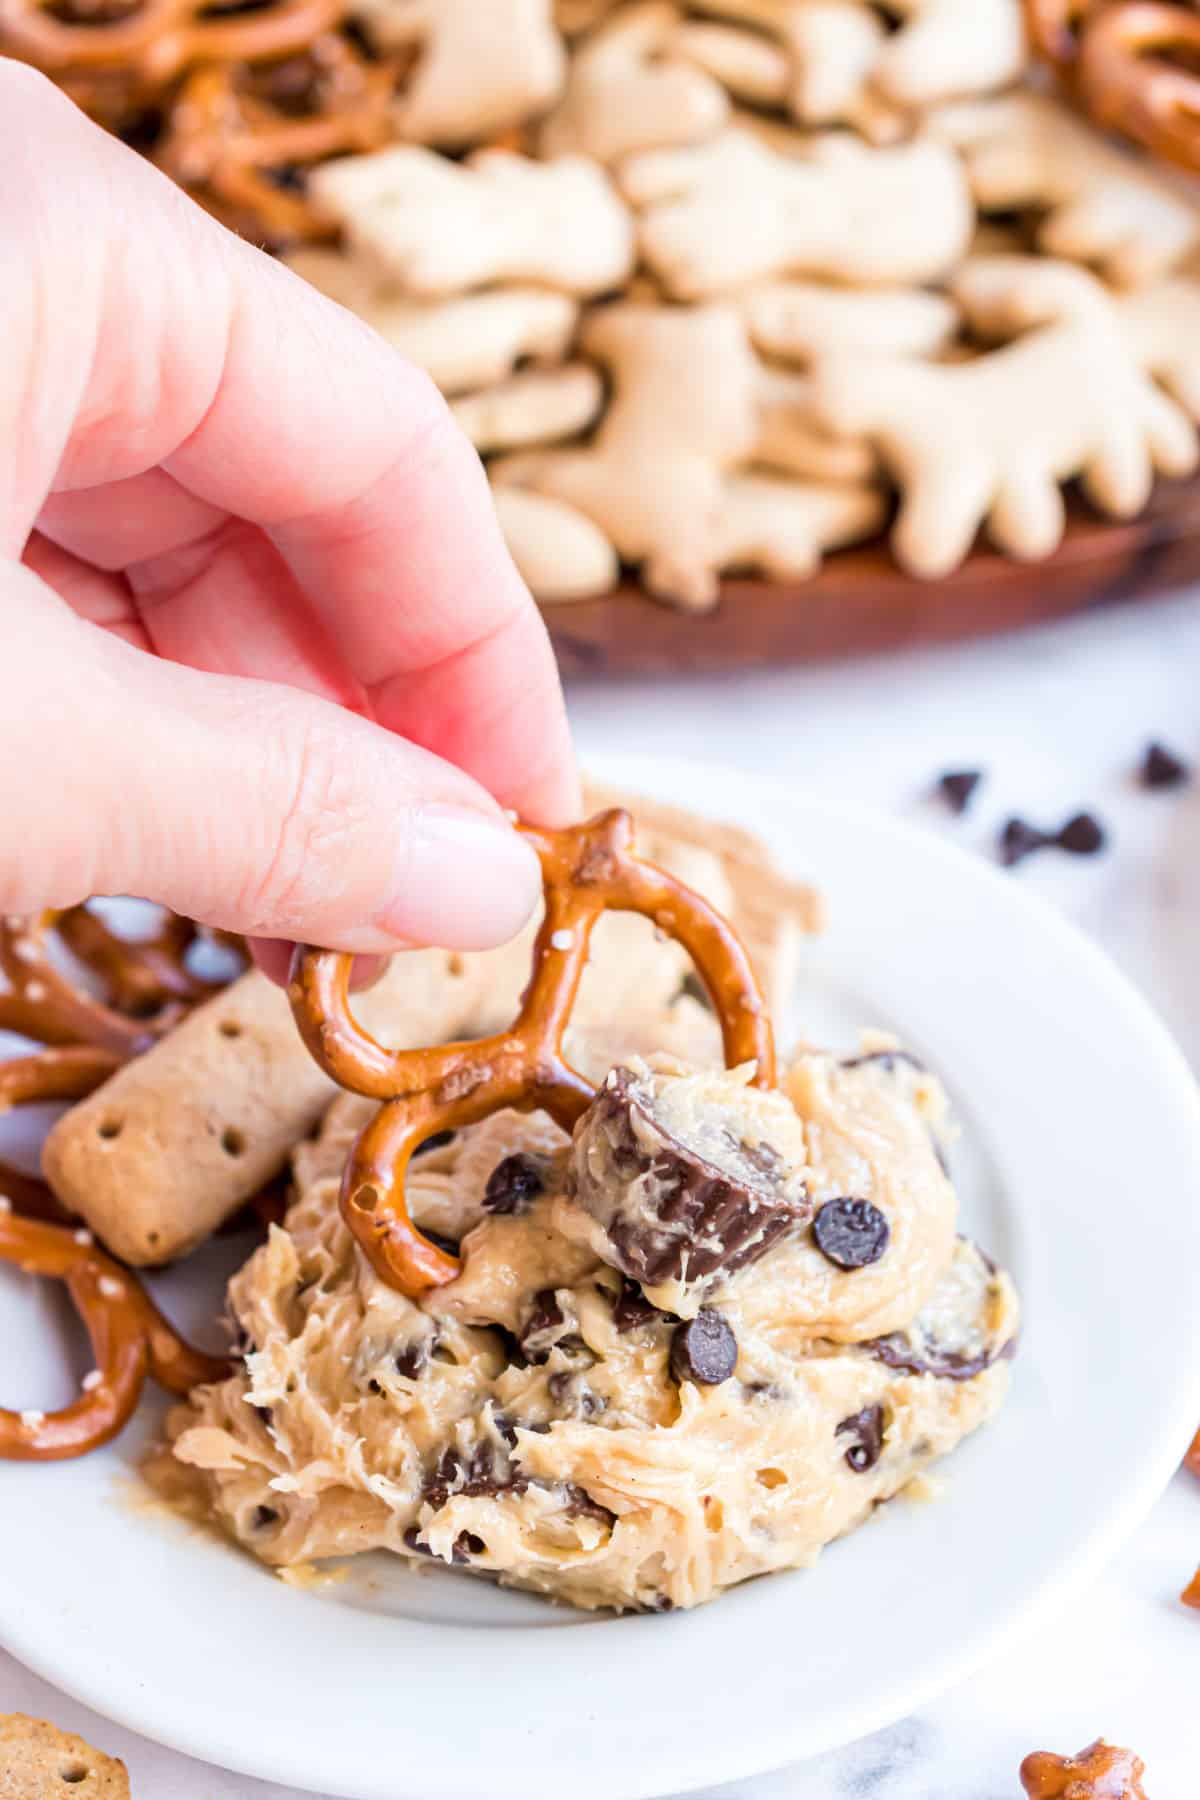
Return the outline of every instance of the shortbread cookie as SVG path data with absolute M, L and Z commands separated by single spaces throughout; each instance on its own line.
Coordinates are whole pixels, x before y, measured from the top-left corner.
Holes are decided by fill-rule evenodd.
M 497 484 L 493 486 L 493 500 L 509 552 L 533 596 L 545 605 L 604 595 L 615 589 L 621 572 L 616 549 L 601 529 L 584 513 L 562 501 L 537 493 Z
M 578 48 L 572 59 L 563 98 L 542 126 L 539 142 L 543 153 L 552 156 L 578 151 L 608 164 L 633 151 L 702 141 L 719 133 L 729 117 L 728 97 L 717 82 L 671 52 L 682 10 L 670 0 L 642 0 L 614 15 Z
M 803 581 L 816 573 L 826 552 L 864 541 L 874 535 L 885 522 L 889 508 L 882 491 L 864 482 L 825 480 L 796 480 L 753 469 L 727 478 L 723 488 L 718 554 L 723 572 L 753 572 L 774 581 Z
M 326 162 L 311 173 L 311 197 L 343 230 L 348 243 L 416 297 L 437 297 L 495 281 L 531 281 L 576 294 L 598 293 L 620 285 L 633 268 L 633 233 L 628 213 L 603 172 L 587 159 L 569 156 L 545 164 L 502 150 L 478 151 L 461 164 L 412 145 Z
M 968 244 L 974 216 L 960 165 L 944 147 L 928 142 L 892 149 L 873 149 L 847 137 L 816 140 L 807 163 L 777 154 L 742 130 L 730 130 L 709 145 L 648 153 L 629 158 L 618 173 L 623 192 L 641 211 L 638 236 L 642 257 L 671 294 L 680 299 L 701 298 L 790 272 L 824 276 L 847 283 L 886 285 L 931 281 L 946 273 Z
M 912 1087 L 873 1063 L 837 1075 L 844 1097 L 824 1164 L 825 1128 L 781 1098 L 772 1101 L 788 1141 L 817 1150 L 816 1183 L 757 1260 L 709 1271 L 703 1305 L 686 1320 L 656 1310 L 637 1283 L 560 1228 L 596 1222 L 569 1196 L 564 1136 L 540 1117 L 501 1113 L 415 1160 L 408 1191 L 417 1223 L 462 1241 L 459 1280 L 415 1303 L 382 1284 L 353 1246 L 335 1206 L 336 1175 L 318 1145 L 298 1158 L 299 1196 L 287 1219 L 231 1283 L 230 1304 L 241 1330 L 245 1365 L 230 1381 L 199 1391 L 168 1420 L 176 1483 L 186 1470 L 213 1519 L 271 1567 L 375 1548 L 446 1562 L 587 1607 L 690 1607 L 753 1575 L 804 1564 L 994 1412 L 1006 1390 L 1017 1315 L 1011 1283 L 976 1250 L 952 1235 L 953 1193 L 940 1170 Z M 720 1073 L 707 1078 L 705 1110 L 745 1149 L 732 1159 L 718 1146 L 714 1189 L 706 1189 L 704 1129 L 668 1121 L 698 1236 L 732 1241 L 760 1213 L 781 1211 L 747 1156 L 769 1165 L 759 1097 Z M 793 1260 L 802 1320 L 787 1301 L 792 1285 L 776 1264 L 803 1246 L 829 1273 L 811 1280 Z M 823 1291 L 839 1337 L 822 1330 Z M 915 1246 L 937 1242 L 936 1268 Z
M 986 522 L 995 545 L 1014 556 L 1034 558 L 1050 554 L 1060 541 L 1065 520 L 1060 484 L 1077 476 L 1100 511 L 1128 517 L 1145 505 L 1154 470 L 1180 477 L 1197 466 L 1196 432 L 1182 411 L 1141 372 L 1113 323 L 1099 317 L 1063 320 L 1040 328 L 993 352 L 951 367 L 856 352 L 823 358 L 816 370 L 817 409 L 830 431 L 870 436 L 901 491 L 901 507 L 891 544 L 902 567 L 930 578 L 948 573 L 967 555 L 978 528 Z
M 588 364 L 574 363 L 558 369 L 524 371 L 479 392 L 463 396 L 451 405 L 456 421 L 483 455 L 535 445 L 554 443 L 580 434 L 595 421 L 603 401 L 603 385 L 597 372 Z
M 769 283 L 749 290 L 742 303 L 753 343 L 763 354 L 805 362 L 824 352 L 856 348 L 903 355 L 933 355 L 946 346 L 958 328 L 958 310 L 947 295 L 914 288 L 861 290 L 800 281 Z
M 19 1714 L 0 1714 L 0 1800 L 67 1800 L 68 1795 L 83 1800 L 129 1800 L 131 1791 L 126 1764 L 95 1749 L 76 1734 L 65 1732 L 46 1721 Z
M 732 307 L 714 306 L 680 309 L 625 302 L 596 311 L 583 324 L 580 346 L 610 369 L 613 389 L 611 401 L 589 448 L 526 454 L 502 461 L 494 470 L 498 481 L 544 494 L 579 509 L 599 526 L 624 560 L 638 563 L 651 590 L 695 607 L 710 604 L 716 596 L 722 477 L 751 454 L 757 434 L 757 368 L 741 321 Z
M 462 149 L 528 120 L 550 106 L 562 86 L 566 60 L 562 41 L 554 25 L 551 0 L 383 0 L 354 0 L 354 15 L 362 21 L 373 43 L 384 52 L 416 47 L 418 60 L 394 108 L 396 134 L 411 141 L 449 149 Z
M 454 395 L 491 386 L 505 380 L 519 364 L 560 362 L 567 350 L 578 318 L 578 303 L 567 295 L 538 288 L 516 286 L 442 300 L 416 301 L 405 297 L 359 257 L 332 249 L 309 247 L 292 251 L 286 259 L 295 272 L 364 320 L 401 354 L 427 372 L 445 394 Z
M 1119 285 L 1138 285 L 1166 272 L 1186 256 L 1200 238 L 1200 207 L 1144 160 L 1117 148 L 1054 99 L 1031 92 L 1022 92 L 987 101 L 950 105 L 933 115 L 930 131 L 961 149 L 976 200 L 985 211 L 1029 208 L 1043 215 L 1037 230 L 1037 242 L 1048 254 L 1090 264 Z

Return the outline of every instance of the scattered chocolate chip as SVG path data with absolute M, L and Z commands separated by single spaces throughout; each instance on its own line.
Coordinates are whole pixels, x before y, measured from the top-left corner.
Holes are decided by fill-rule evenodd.
M 1107 841 L 1106 831 L 1092 813 L 1082 812 L 1073 816 L 1056 832 L 1046 832 L 1019 818 L 1011 818 L 1003 828 L 999 841 L 999 856 L 1003 866 L 1012 867 L 1036 851 L 1054 846 L 1074 855 L 1091 855 L 1103 850 Z
M 1190 766 L 1159 742 L 1153 740 L 1146 748 L 1137 775 L 1138 783 L 1146 789 L 1169 789 L 1185 785 L 1190 781 L 1192 773 Z
M 646 1297 L 637 1283 L 623 1276 L 621 1290 L 613 1303 L 613 1320 L 616 1330 L 621 1334 L 653 1323 L 657 1320 L 673 1319 L 675 1315 L 666 1313 L 655 1307 Z
M 514 1480 L 505 1444 L 484 1440 L 476 1445 L 468 1456 L 454 1445 L 445 1447 L 423 1491 L 423 1497 L 438 1511 L 450 1498 L 460 1495 L 471 1497 L 491 1497 L 502 1491 L 519 1488 L 524 1484 Z
M 675 1608 L 675 1603 L 668 1595 L 660 1593 L 651 1601 L 645 1605 L 644 1610 L 649 1613 L 662 1614 L 673 1612 Z
M 368 1380 L 368 1392 L 372 1395 L 378 1397 L 383 1395 L 384 1390 L 378 1380 L 373 1377 Z
M 983 779 L 983 770 L 959 770 L 943 773 L 938 780 L 938 792 L 953 812 L 958 815 L 965 813 L 978 787 Z
M 732 1377 L 737 1363 L 738 1347 L 735 1335 L 725 1318 L 717 1309 L 704 1307 L 693 1319 L 679 1323 L 671 1336 L 670 1366 L 677 1381 L 690 1380 L 703 1385 L 718 1385 Z
M 574 1333 L 572 1325 L 566 1318 L 553 1289 L 543 1289 L 535 1295 L 528 1315 L 523 1325 L 520 1340 L 522 1354 L 528 1363 L 537 1364 L 546 1362 L 552 1350 L 557 1347 L 565 1349 L 582 1348 L 581 1342 Z
M 999 841 L 999 858 L 1004 867 L 1012 867 L 1053 841 L 1051 836 L 1018 817 L 1008 819 L 1002 830 Z
M 503 1412 L 493 1412 L 492 1417 L 493 1428 L 508 1448 L 516 1447 L 516 1427 L 514 1422 L 508 1414 Z
M 834 1265 L 844 1270 L 854 1270 L 873 1264 L 885 1254 L 890 1238 L 890 1227 L 884 1214 L 870 1200 L 842 1197 L 825 1202 L 816 1212 L 812 1226 L 813 1236 L 819 1250 Z
M 268 1506 L 261 1504 L 255 1507 L 251 1520 L 252 1528 L 256 1530 L 262 1530 L 273 1524 L 278 1522 L 280 1516 L 277 1510 Z
M 494 1214 L 511 1215 L 523 1213 L 532 1201 L 544 1192 L 547 1178 L 547 1160 L 533 1153 L 517 1152 L 503 1159 L 493 1170 L 488 1179 L 482 1203 L 484 1210 Z
M 1060 848 L 1073 855 L 1093 855 L 1104 849 L 1107 840 L 1105 830 L 1093 814 L 1083 812 L 1072 817 L 1061 829 L 1055 841 Z
M 554 1403 L 575 1418 L 588 1418 L 603 1410 L 605 1404 L 595 1393 L 591 1386 L 580 1373 L 567 1370 L 563 1370 L 551 1375 L 547 1383 L 547 1390 Z
M 886 1366 L 900 1372 L 915 1375 L 929 1375 L 940 1378 L 959 1381 L 971 1379 L 985 1371 L 995 1359 L 987 1353 L 968 1355 L 962 1352 L 942 1349 L 931 1343 L 919 1349 L 902 1333 L 893 1333 L 864 1343 L 862 1347 Z
M 472 1555 L 480 1555 L 486 1551 L 486 1543 L 475 1534 L 464 1530 L 458 1534 L 452 1547 L 452 1557 L 455 1562 L 467 1562 Z
M 881 1405 L 876 1404 L 844 1419 L 836 1428 L 835 1436 L 849 1435 L 855 1440 L 845 1452 L 844 1461 L 854 1472 L 866 1472 L 878 1462 L 882 1451 L 884 1431 L 884 1412 Z

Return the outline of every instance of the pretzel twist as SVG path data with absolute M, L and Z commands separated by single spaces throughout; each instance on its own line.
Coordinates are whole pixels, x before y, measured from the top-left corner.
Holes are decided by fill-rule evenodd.
M 392 136 L 391 109 L 398 70 L 392 62 L 370 63 L 343 37 L 325 33 L 301 54 L 259 69 L 224 63 L 197 68 L 187 79 L 171 111 L 169 129 L 154 159 L 174 179 L 222 207 L 248 216 L 255 229 L 275 242 L 309 240 L 332 235 L 334 228 L 308 201 L 300 181 L 294 191 L 279 183 L 329 156 L 373 149 Z
M 189 1007 L 214 994 L 223 983 L 205 980 L 189 971 L 184 958 L 198 931 L 190 921 L 169 914 L 154 936 L 140 941 L 121 939 L 84 905 L 27 916 L 10 914 L 0 924 L 0 970 L 7 986 L 0 990 L 0 1027 L 51 1045 L 84 1043 L 117 1052 L 122 1058 L 132 1055 L 169 1030 Z M 108 1003 L 95 999 L 59 970 L 47 955 L 46 938 L 54 929 L 73 955 L 100 978 L 108 993 Z
M 1120 130 L 1160 156 L 1189 168 L 1200 167 L 1200 27 L 1200 16 L 1190 8 L 1157 0 L 1130 0 L 1097 13 L 1081 36 L 1078 67 L 1079 92 L 1096 122 Z
M 755 1084 L 766 1087 L 775 1081 L 771 1025 L 747 954 L 731 928 L 708 902 L 665 871 L 635 857 L 631 816 L 615 808 L 582 825 L 556 832 L 519 827 L 538 854 L 544 875 L 545 913 L 533 951 L 531 980 L 512 1028 L 485 1039 L 397 1053 L 379 1044 L 353 1017 L 348 1003 L 352 956 L 300 946 L 294 954 L 289 992 L 298 1027 L 313 1057 L 339 1085 L 383 1103 L 353 1146 L 341 1187 L 341 1210 L 350 1229 L 382 1279 L 410 1297 L 456 1279 L 461 1262 L 420 1234 L 407 1213 L 404 1184 L 410 1156 L 427 1137 L 479 1121 L 499 1109 L 544 1110 L 568 1133 L 595 1096 L 595 1089 L 567 1061 L 561 1046 L 587 959 L 591 931 L 605 910 L 631 911 L 647 917 L 688 951 L 720 1018 L 726 1064 L 756 1063 Z
M 49 0 L 0 0 L 0 50 L 50 73 L 107 69 L 127 71 L 148 87 L 161 87 L 192 64 L 211 61 L 252 62 L 306 49 L 315 37 L 337 24 L 344 10 L 342 0 L 276 0 L 244 13 L 212 14 L 201 0 L 145 0 L 132 11 L 75 4 L 73 18 L 59 18 L 49 11 Z
M 1200 20 L 1194 7 L 1168 0 L 1024 0 L 1032 47 L 1051 64 L 1099 125 L 1122 132 L 1159 155 L 1191 169 L 1200 167 Z
M 132 1416 L 148 1374 L 171 1392 L 182 1396 L 196 1385 L 223 1379 L 231 1370 L 231 1363 L 193 1348 L 173 1329 L 132 1274 L 95 1245 L 89 1232 L 22 1218 L 0 1209 L 0 1257 L 29 1272 L 62 1280 L 87 1331 L 96 1367 L 76 1401 L 57 1412 L 0 1410 L 0 1460 L 58 1460 L 82 1455 L 111 1439 Z
M 100 1047 L 81 1045 L 45 1049 L 32 1054 L 0 1062 L 0 1118 L 12 1108 L 49 1101 L 73 1101 L 83 1098 L 103 1082 L 123 1060 L 118 1052 Z M 24 1214 L 61 1222 L 71 1217 L 44 1181 L 29 1175 L 0 1158 L 0 1198 Z

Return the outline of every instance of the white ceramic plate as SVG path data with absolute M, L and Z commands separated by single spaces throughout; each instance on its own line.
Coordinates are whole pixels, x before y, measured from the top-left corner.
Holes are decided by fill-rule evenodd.
M 694 1614 L 616 1619 L 575 1614 L 444 1571 L 413 1571 L 381 1558 L 321 1592 L 295 1591 L 207 1535 L 139 1511 L 129 1498 L 131 1472 L 155 1409 L 114 1448 L 72 1464 L 0 1466 L 0 1642 L 40 1673 L 112 1718 L 199 1757 L 298 1787 L 376 1800 L 470 1796 L 634 1800 L 748 1775 L 829 1748 L 898 1718 L 959 1678 L 1084 1580 L 1149 1508 L 1187 1444 L 1200 1380 L 1200 1318 L 1193 1287 L 1200 1256 L 1200 1118 L 1190 1073 L 1149 1010 L 1095 949 L 1012 882 L 934 839 L 886 820 L 836 811 L 740 773 L 690 764 L 610 759 L 600 769 L 609 778 L 761 829 L 794 871 L 820 880 L 830 899 L 831 931 L 807 951 L 793 1027 L 847 1045 L 865 1023 L 895 1028 L 946 1076 L 966 1131 L 954 1158 L 967 1228 L 1016 1273 L 1027 1319 L 1009 1407 L 947 1464 L 948 1492 L 938 1505 L 896 1501 L 806 1572 L 755 1581 Z M 59 1405 L 69 1386 L 54 1296 L 3 1270 L 0 1289 L 5 1401 Z M 227 1244 L 168 1279 L 169 1303 L 182 1318 L 215 1311 L 215 1262 L 230 1260 Z

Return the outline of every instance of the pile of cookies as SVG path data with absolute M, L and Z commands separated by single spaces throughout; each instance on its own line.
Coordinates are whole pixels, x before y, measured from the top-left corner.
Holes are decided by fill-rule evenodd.
M 629 568 L 656 598 L 687 608 L 711 607 L 727 570 L 802 582 L 830 550 L 890 529 L 895 558 L 916 577 L 945 577 L 969 554 L 979 528 L 1015 558 L 1047 556 L 1063 535 L 1063 485 L 1077 480 L 1102 514 L 1127 518 L 1145 505 L 1154 473 L 1182 477 L 1196 468 L 1200 389 L 1199 197 L 1076 116 L 1032 76 L 1021 0 L 456 0 L 217 0 L 2 0 L 0 47 L 49 69 L 95 116 L 140 144 L 204 203 L 362 317 L 434 378 L 487 462 L 505 532 L 531 587 L 546 602 L 606 593 Z

